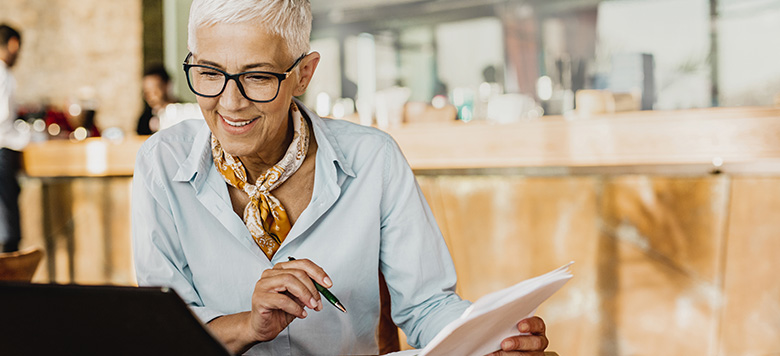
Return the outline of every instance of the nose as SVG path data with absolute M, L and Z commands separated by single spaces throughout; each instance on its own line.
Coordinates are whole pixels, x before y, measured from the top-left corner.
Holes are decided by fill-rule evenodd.
M 233 111 L 237 111 L 247 106 L 250 102 L 241 93 L 235 80 L 228 80 L 225 88 L 222 94 L 220 95 L 219 100 L 220 105 L 224 108 Z

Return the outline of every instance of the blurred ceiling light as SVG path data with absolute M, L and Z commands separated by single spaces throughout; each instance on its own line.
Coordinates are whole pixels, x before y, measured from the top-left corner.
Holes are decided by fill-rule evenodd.
M 546 76 L 541 76 L 537 81 L 537 95 L 541 101 L 547 101 L 551 99 L 553 94 L 553 90 L 552 81 L 550 77 Z

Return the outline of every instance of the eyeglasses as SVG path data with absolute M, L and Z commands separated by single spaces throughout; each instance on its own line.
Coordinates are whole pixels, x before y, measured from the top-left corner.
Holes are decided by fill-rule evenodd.
M 193 53 L 189 53 L 185 59 L 183 66 L 189 87 L 193 93 L 199 96 L 211 98 L 221 95 L 226 87 L 229 80 L 234 80 L 241 94 L 250 101 L 262 103 L 274 101 L 278 95 L 282 81 L 288 78 L 294 69 L 307 54 L 302 55 L 283 73 L 279 73 L 263 71 L 249 71 L 235 74 L 231 74 L 214 67 L 189 63 Z

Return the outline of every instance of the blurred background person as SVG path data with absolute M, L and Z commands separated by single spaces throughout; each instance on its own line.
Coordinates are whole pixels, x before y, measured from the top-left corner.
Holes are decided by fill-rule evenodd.
M 0 244 L 3 252 L 10 252 L 17 251 L 21 237 L 20 220 L 18 201 L 20 190 L 16 175 L 20 167 L 20 151 L 29 143 L 29 132 L 17 130 L 14 124 L 17 117 L 16 105 L 14 101 L 14 93 L 16 86 L 16 82 L 10 70 L 17 60 L 21 45 L 21 36 L 17 30 L 4 24 L 0 24 Z
M 144 110 L 138 121 L 137 130 L 137 135 L 150 135 L 159 130 L 160 125 L 159 118 L 160 114 L 168 104 L 179 102 L 171 93 L 171 79 L 163 65 L 153 65 L 144 72 L 142 87 L 145 104 Z

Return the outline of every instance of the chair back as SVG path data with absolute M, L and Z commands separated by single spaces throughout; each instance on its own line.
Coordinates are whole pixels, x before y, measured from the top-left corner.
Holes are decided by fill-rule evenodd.
M 36 247 L 21 251 L 6 253 L 0 253 L 0 280 L 5 281 L 15 281 L 30 282 L 44 254 L 41 248 Z
M 381 306 L 380 320 L 376 332 L 376 338 L 378 343 L 380 354 L 385 354 L 400 351 L 400 342 L 398 328 L 393 321 L 391 315 L 391 304 L 389 291 L 384 277 L 380 270 L 379 275 L 380 304 Z

